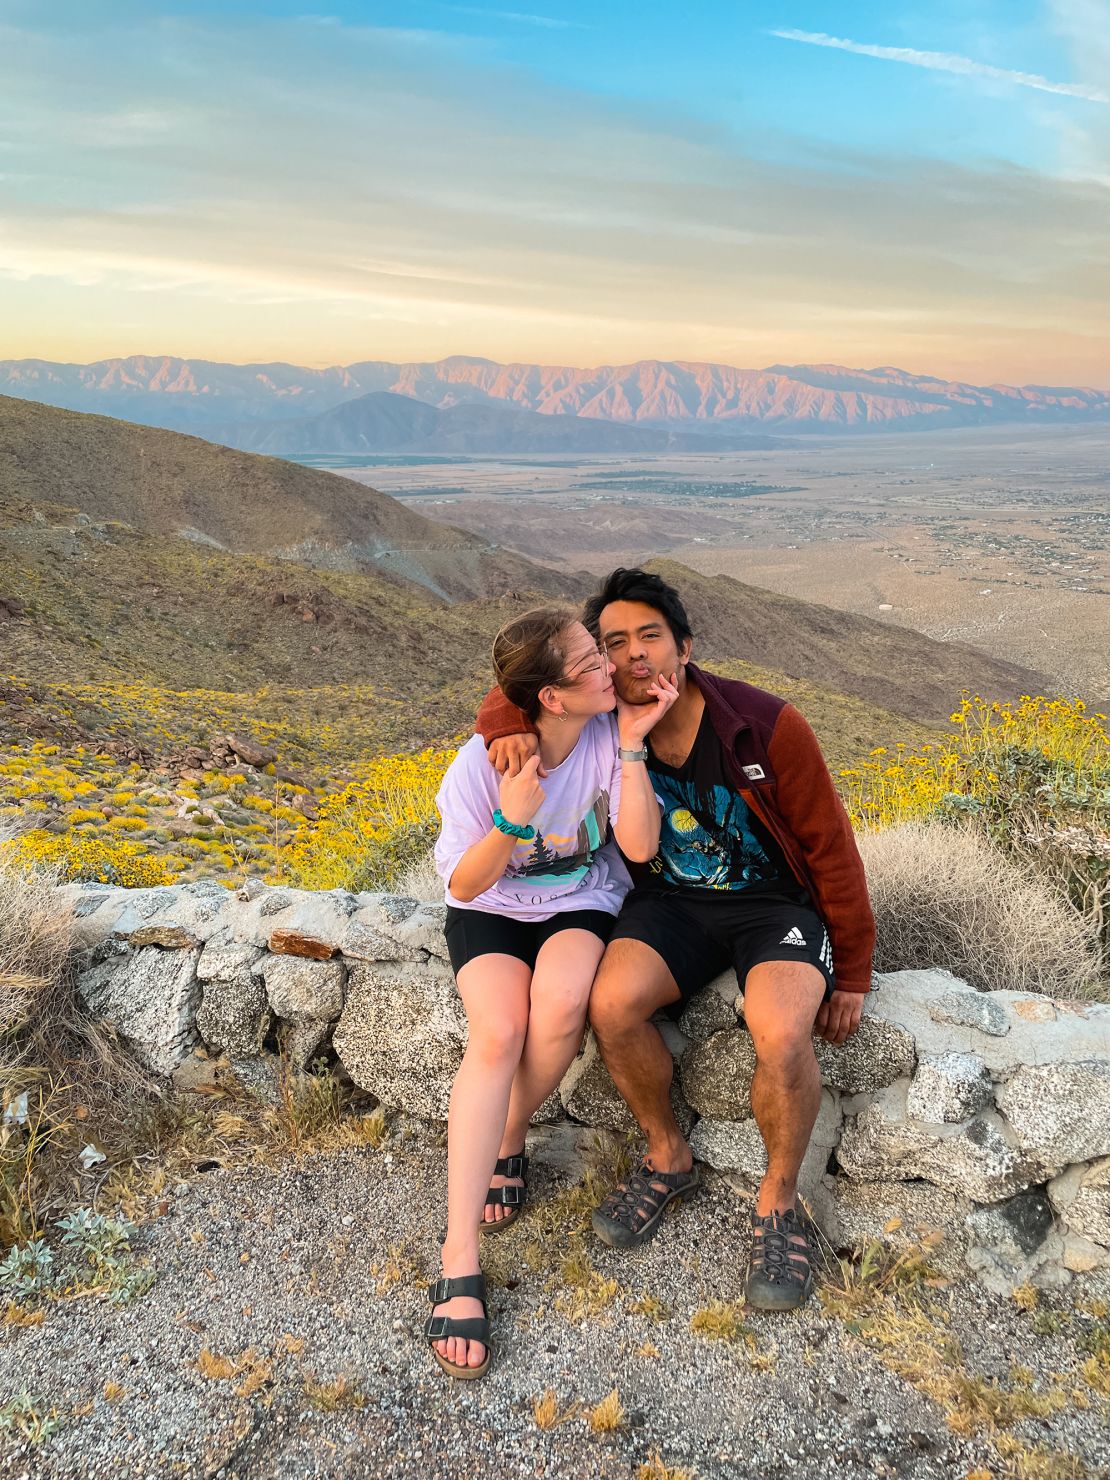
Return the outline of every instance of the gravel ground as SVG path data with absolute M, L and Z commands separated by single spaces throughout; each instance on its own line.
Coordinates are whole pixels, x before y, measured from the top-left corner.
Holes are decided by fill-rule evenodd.
M 15 1476 L 399 1476 L 470 1477 L 487 1473 L 627 1480 L 654 1454 L 701 1477 L 776 1476 L 834 1470 L 841 1476 L 963 1477 L 976 1468 L 1040 1480 L 1084 1471 L 1005 1468 L 985 1438 L 952 1434 L 939 1407 L 891 1372 L 814 1301 L 796 1316 L 745 1314 L 752 1340 L 716 1341 L 691 1332 L 690 1316 L 713 1299 L 736 1300 L 742 1291 L 747 1249 L 746 1210 L 735 1192 L 711 1175 L 698 1199 L 669 1219 L 651 1246 L 629 1255 L 586 1244 L 598 1275 L 619 1281 L 619 1293 L 578 1324 L 551 1307 L 565 1286 L 528 1262 L 558 1254 L 545 1230 L 542 1202 L 580 1178 L 582 1167 L 565 1131 L 536 1133 L 530 1182 L 536 1203 L 514 1229 L 486 1241 L 493 1290 L 494 1366 L 480 1383 L 454 1383 L 438 1371 L 418 1333 L 428 1309 L 422 1286 L 435 1265 L 445 1174 L 444 1152 L 429 1135 L 268 1165 L 218 1169 L 165 1194 L 165 1209 L 134 1240 L 158 1276 L 149 1294 L 128 1309 L 84 1299 L 56 1303 L 41 1327 L 0 1327 L 0 1401 L 23 1390 L 64 1421 L 55 1435 L 34 1448 L 0 1435 L 0 1473 Z M 970 1284 L 943 1294 L 971 1371 L 1002 1379 L 1016 1361 L 1034 1370 L 1034 1389 L 1051 1380 L 1081 1392 L 1074 1303 L 1110 1296 L 1110 1282 L 1091 1279 L 1040 1308 L 1061 1310 L 1061 1332 L 1037 1335 L 1033 1315 Z M 1106 1403 L 1094 1400 L 1015 1430 L 1025 1444 L 1071 1452 L 1095 1475 L 1110 1449 Z M 304 1386 L 345 1377 L 363 1404 L 324 1412 Z M 594 1432 L 585 1412 L 617 1387 L 625 1418 L 613 1432 Z M 533 1417 L 533 1399 L 552 1390 L 566 1420 L 542 1430 Z M 240 1361 L 234 1377 L 205 1376 L 197 1362 L 203 1350 Z M 645 1294 L 669 1307 L 663 1321 L 630 1309 Z

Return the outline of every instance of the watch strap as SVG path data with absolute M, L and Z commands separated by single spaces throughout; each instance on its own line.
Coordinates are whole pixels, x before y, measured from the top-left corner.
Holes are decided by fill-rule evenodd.
M 646 745 L 642 748 L 638 749 L 630 749 L 622 747 L 618 749 L 618 758 L 622 761 L 631 761 L 646 762 L 648 758 L 648 751 Z

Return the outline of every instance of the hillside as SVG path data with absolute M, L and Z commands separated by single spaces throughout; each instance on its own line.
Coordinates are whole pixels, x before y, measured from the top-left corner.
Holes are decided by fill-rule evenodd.
M 417 515 L 396 500 L 338 476 L 275 459 L 253 456 L 182 435 L 0 396 L 0 513 L 8 527 L 8 543 L 72 546 L 72 529 L 95 528 L 94 542 L 168 536 L 231 553 L 250 553 L 333 570 L 372 570 L 451 599 L 480 597 L 518 588 L 556 593 L 579 586 L 518 555 L 488 546 L 478 537 Z
M 543 415 L 669 426 L 706 435 L 719 431 L 832 432 L 1071 422 L 1103 423 L 1110 418 L 1110 393 L 1088 387 L 977 385 L 912 373 L 893 367 L 854 369 L 832 364 L 747 369 L 699 362 L 647 360 L 625 365 L 586 368 L 497 362 L 464 356 L 414 363 L 367 361 L 319 370 L 282 363 L 239 365 L 166 356 L 139 355 L 80 365 L 34 360 L 0 360 L 0 392 L 76 410 L 100 412 L 152 425 L 200 431 L 245 420 L 290 420 L 315 415 L 370 393 L 391 392 L 443 409 L 462 404 L 509 407 Z
M 441 409 L 409 396 L 386 392 L 372 392 L 313 416 L 278 422 L 254 421 L 206 428 L 206 437 L 238 448 L 277 455 L 319 453 L 381 453 L 473 455 L 492 454 L 649 454 L 706 450 L 706 439 L 696 434 L 620 424 L 579 416 L 552 416 L 494 404 L 457 404 Z M 713 449 L 750 450 L 783 446 L 781 439 L 737 434 L 713 439 Z

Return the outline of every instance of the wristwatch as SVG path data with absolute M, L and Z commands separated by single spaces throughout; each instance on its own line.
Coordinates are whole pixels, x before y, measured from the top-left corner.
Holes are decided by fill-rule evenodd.
M 618 757 L 621 761 L 646 762 L 648 758 L 648 751 L 646 746 L 640 749 L 636 749 L 618 748 Z

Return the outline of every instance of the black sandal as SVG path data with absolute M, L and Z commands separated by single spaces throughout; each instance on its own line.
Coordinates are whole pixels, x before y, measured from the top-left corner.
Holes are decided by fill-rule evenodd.
M 526 1202 L 526 1186 L 503 1186 L 489 1189 L 484 1205 L 498 1204 L 512 1210 L 500 1219 L 490 1220 L 480 1218 L 479 1229 L 484 1232 L 499 1231 L 513 1224 L 520 1215 Z M 528 1158 L 523 1147 L 521 1152 L 509 1157 L 500 1158 L 495 1162 L 494 1175 L 525 1178 L 527 1172 Z
M 592 1229 L 602 1241 L 611 1247 L 621 1249 L 636 1247 L 647 1242 L 658 1232 L 665 1209 L 672 1200 L 696 1191 L 699 1185 L 699 1178 L 693 1167 L 687 1172 L 668 1173 L 655 1170 L 646 1159 L 628 1178 L 624 1188 L 615 1188 L 592 1215 Z
M 431 1315 L 425 1324 L 424 1333 L 432 1348 L 432 1354 L 437 1363 L 448 1375 L 461 1380 L 475 1379 L 483 1376 L 490 1366 L 490 1330 L 486 1300 L 486 1283 L 484 1275 L 479 1274 L 452 1278 L 442 1277 L 428 1287 L 428 1295 L 434 1307 L 459 1295 L 480 1299 L 483 1310 L 483 1317 L 456 1318 L 444 1315 Z M 453 1337 L 480 1342 L 485 1346 L 485 1358 L 477 1367 L 463 1366 L 450 1362 L 435 1349 L 435 1342 Z
M 810 1236 L 812 1227 L 809 1218 L 793 1209 L 761 1215 L 752 1213 L 753 1240 L 745 1295 L 746 1303 L 757 1309 L 771 1311 L 795 1309 L 805 1303 L 812 1291 L 814 1254 Z

